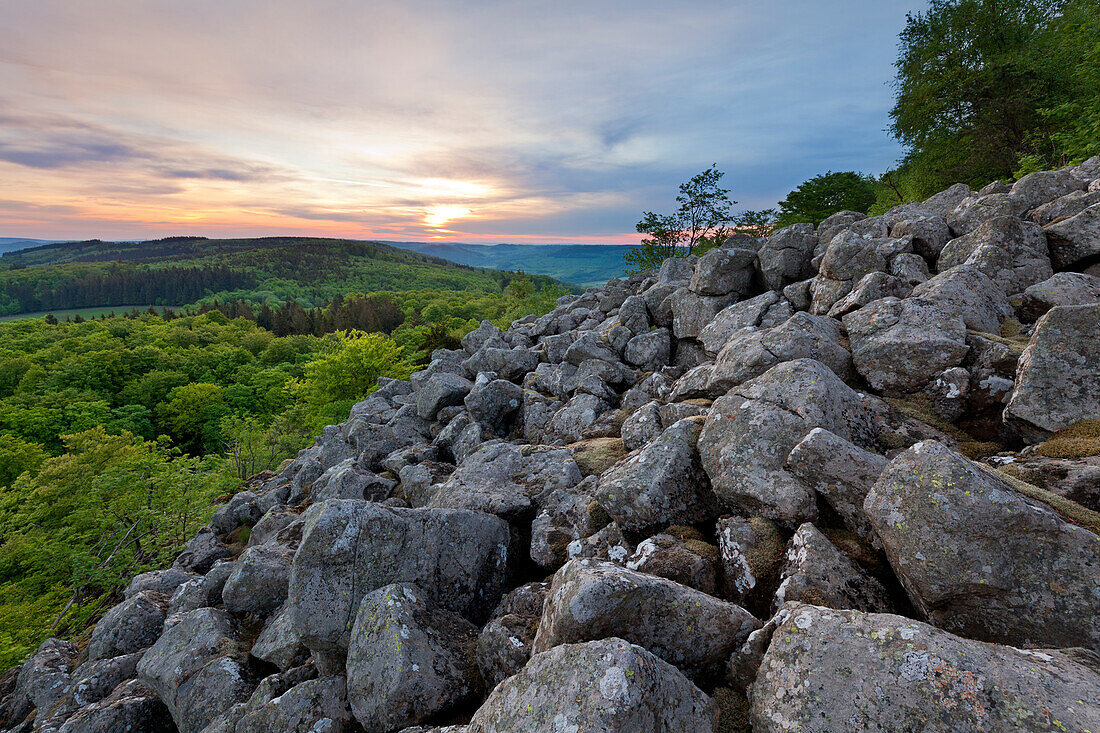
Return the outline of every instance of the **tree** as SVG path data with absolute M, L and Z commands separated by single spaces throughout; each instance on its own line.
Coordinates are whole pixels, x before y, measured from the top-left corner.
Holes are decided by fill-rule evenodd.
M 808 222 L 816 226 L 831 214 L 845 210 L 866 213 L 876 200 L 877 186 L 872 178 L 853 172 L 830 172 L 807 180 L 780 202 L 780 212 L 776 222 L 777 226 L 787 226 L 794 223 Z
M 1054 19 L 1065 4 L 1063 0 L 932 0 L 927 12 L 910 14 L 900 36 L 891 131 L 908 149 L 907 161 L 927 183 L 925 193 L 932 193 L 960 180 L 978 188 L 991 180 L 1010 178 L 1020 156 L 1032 151 L 1028 136 L 1041 122 L 1039 110 L 1049 104 L 1065 72 L 1043 62 L 1042 29 Z
M 658 267 L 666 258 L 690 254 L 700 245 L 723 241 L 732 231 L 728 226 L 732 220 L 730 209 L 736 202 L 729 199 L 729 191 L 719 185 L 724 173 L 718 170 L 715 164 L 680 185 L 676 200 L 680 206 L 674 214 L 663 215 L 647 210 L 636 226 L 636 231 L 644 235 L 639 247 L 627 252 L 624 257 L 628 272 L 636 273 Z
M 764 237 L 774 228 L 777 212 L 774 208 L 759 210 L 747 210 L 738 215 L 734 220 L 734 229 L 754 237 Z

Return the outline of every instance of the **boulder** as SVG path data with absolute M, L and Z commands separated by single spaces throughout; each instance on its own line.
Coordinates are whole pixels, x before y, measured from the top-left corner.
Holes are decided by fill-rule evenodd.
M 961 318 L 966 328 L 987 333 L 999 334 L 1001 322 L 1012 315 L 1013 311 L 1003 291 L 986 275 L 970 265 L 960 265 L 943 272 L 916 286 L 909 297 L 932 301 L 942 306 L 946 312 Z
M 1100 717 L 1100 673 L 1077 662 L 1067 653 L 1044 650 L 1026 650 L 975 642 L 905 617 L 792 604 L 772 637 L 751 693 L 753 730 L 763 733 L 827 730 L 923 731 L 930 733 L 962 731 L 1043 731 L 1096 730 Z
M 621 438 L 625 447 L 629 450 L 636 450 L 659 437 L 663 430 L 660 412 L 660 403 L 655 400 L 649 402 L 633 411 L 624 421 L 621 430 Z
M 882 272 L 871 272 L 858 281 L 850 292 L 839 300 L 829 309 L 828 314 L 830 318 L 839 319 L 845 315 L 879 299 L 888 297 L 905 298 L 911 293 L 913 286 L 901 278 Z
M 678 524 L 691 524 L 704 521 L 714 516 L 715 504 L 700 462 L 696 446 L 701 429 L 697 419 L 684 419 L 669 427 L 658 439 L 614 465 L 600 476 L 596 499 L 624 529 L 638 531 L 659 525 Z
M 929 262 L 935 262 L 940 253 L 951 238 L 950 229 L 944 217 L 925 212 L 897 220 L 891 225 L 890 236 L 896 238 L 907 237 L 911 239 L 914 252 Z
M 679 339 L 695 339 L 701 331 L 715 316 L 721 310 L 735 300 L 736 296 L 701 296 L 685 288 L 680 288 L 667 297 L 672 313 L 671 327 L 674 336 Z
M 970 233 L 948 242 L 939 256 L 937 266 L 940 272 L 962 264 L 973 267 L 988 277 L 1007 295 L 1012 295 L 1048 278 L 1053 274 L 1046 237 L 1038 225 L 1012 217 L 997 217 L 983 223 Z
M 492 733 L 496 731 L 661 731 L 665 733 L 713 733 L 718 730 L 717 707 L 710 698 L 673 667 L 648 651 L 621 639 L 605 639 L 582 644 L 566 644 L 536 655 L 519 673 L 499 684 L 469 722 L 468 733 Z
M 739 647 L 760 624 L 752 615 L 741 607 L 663 578 L 629 570 L 613 563 L 596 560 L 573 560 L 565 565 L 554 577 L 534 642 L 534 652 L 538 654 L 561 644 L 615 637 L 639 644 L 690 676 L 705 676 L 724 664 L 733 650 Z
M 700 332 L 698 338 L 708 353 L 717 354 L 728 341 L 733 334 L 746 327 L 756 327 L 767 328 L 778 325 L 794 314 L 789 304 L 778 292 L 768 291 L 758 296 L 723 308 Z
M 70 642 L 55 638 L 50 638 L 43 642 L 19 669 L 13 689 L 0 712 L 0 722 L 7 722 L 14 726 L 25 718 L 32 710 L 36 710 L 36 720 L 45 721 L 51 708 L 72 691 L 72 663 L 78 652 L 77 647 Z
M 260 634 L 257 638 L 250 652 L 252 656 L 272 664 L 284 672 L 303 663 L 308 656 L 308 650 L 302 643 L 294 629 L 289 606 L 285 604 L 270 615 Z
M 430 377 L 420 388 L 417 394 L 416 407 L 417 414 L 420 418 L 428 420 L 434 419 L 440 409 L 453 405 L 460 405 L 471 390 L 473 386 L 470 381 L 456 374 L 448 373 L 441 373 Z
M 611 409 L 610 404 L 600 397 L 585 393 L 578 393 L 553 414 L 546 427 L 542 437 L 545 442 L 559 442 L 572 443 L 590 437 L 601 437 L 594 434 L 601 432 L 599 428 L 601 417 Z
M 690 527 L 674 527 L 639 542 L 633 555 L 624 562 L 627 569 L 665 578 L 713 596 L 717 595 L 718 548 L 704 540 L 701 534 Z
M 776 610 L 786 601 L 799 601 L 837 609 L 851 609 L 872 612 L 884 612 L 892 609 L 885 589 L 879 581 L 867 575 L 834 545 L 813 524 L 805 523 L 796 531 L 787 548 L 786 563 L 782 571 L 780 583 L 775 595 L 774 606 Z
M 482 320 L 478 327 L 464 336 L 461 340 L 461 345 L 466 354 L 473 354 L 483 347 L 488 346 L 499 348 L 503 348 L 507 345 L 499 328 L 487 320 Z
M 288 733 L 352 733 L 356 728 L 348 702 L 347 684 L 344 675 L 336 675 L 305 681 L 295 685 L 243 716 L 236 724 L 233 733 L 272 733 L 276 731 Z
M 1085 191 L 1088 185 L 1076 176 L 1070 167 L 1054 171 L 1039 171 L 1026 174 L 1013 184 L 1010 189 L 1011 194 L 1024 202 L 1025 210 L 1033 209 L 1043 204 L 1057 199 L 1073 191 Z
M 197 733 L 234 704 L 247 698 L 255 684 L 248 669 L 235 652 L 239 644 L 238 630 L 225 611 L 208 608 L 170 616 L 160 638 L 144 655 L 137 669 L 140 681 L 155 692 L 168 708 L 180 733 Z
M 1055 269 L 1060 271 L 1077 267 L 1093 262 L 1100 253 L 1100 204 L 1094 204 L 1071 217 L 1051 224 L 1044 227 L 1048 242 L 1052 261 Z
M 940 216 L 946 218 L 963 200 L 972 195 L 971 190 L 967 184 L 958 183 L 945 190 L 933 195 L 919 204 L 919 208 Z
M 477 663 L 488 688 L 492 689 L 502 681 L 519 672 L 530 658 L 533 643 L 549 588 L 549 583 L 529 583 L 506 595 L 493 613 L 493 617 L 482 630 L 478 638 L 476 650 Z
M 128 599 L 143 591 L 148 591 L 171 596 L 179 586 L 186 582 L 197 579 L 200 575 L 175 567 L 171 567 L 163 570 L 155 570 L 140 574 L 134 577 L 127 586 L 124 592 L 124 598 Z
M 176 729 L 170 711 L 154 692 L 138 680 L 130 680 L 120 684 L 105 698 L 82 707 L 73 714 L 60 728 L 59 733 L 117 733 L 121 731 L 128 733 L 160 733 Z
M 571 542 L 591 536 L 608 523 L 610 517 L 592 496 L 596 485 L 596 478 L 590 477 L 577 486 L 575 490 L 555 489 L 541 501 L 541 508 L 531 525 L 531 558 L 541 567 L 552 570 L 563 564 L 567 559 L 567 548 Z
M 737 603 L 750 603 L 757 607 L 766 598 L 770 598 L 778 583 L 778 574 L 784 558 L 784 541 L 775 522 L 761 517 L 728 517 L 718 520 L 717 528 L 718 544 L 723 573 L 723 596 Z
M 502 435 L 508 432 L 514 417 L 521 409 L 523 398 L 523 388 L 507 380 L 501 379 L 483 380 L 480 375 L 472 390 L 465 398 L 465 406 L 470 416 L 475 420 L 487 426 L 496 433 Z
M 863 511 L 865 497 L 880 476 L 887 463 L 886 458 L 861 448 L 823 428 L 814 428 L 791 451 L 785 463 L 789 471 L 801 479 L 823 497 L 841 518 L 848 529 L 874 545 L 880 547 L 878 537 Z
M 351 626 L 363 595 L 396 581 L 419 584 L 444 608 L 477 619 L 483 618 L 499 596 L 507 575 L 510 537 L 507 523 L 492 515 L 464 510 L 391 508 L 363 501 L 331 500 L 313 506 L 305 513 L 305 533 L 293 562 L 289 586 L 289 598 L 293 626 L 309 649 L 338 653 L 347 648 Z
M 1054 306 L 1088 305 L 1100 303 L 1100 278 L 1083 273 L 1061 272 L 1042 282 L 1034 284 L 1024 290 L 1021 304 L 1017 310 L 1023 322 L 1034 322 Z
M 811 311 L 815 314 L 823 315 L 828 313 L 837 302 L 846 295 L 867 275 L 874 272 L 888 272 L 892 260 L 898 255 L 912 252 L 912 240 L 907 238 L 895 239 L 887 237 L 864 237 L 850 230 L 836 236 L 825 251 L 821 263 L 820 272 L 811 285 L 812 298 Z
M 330 499 L 367 499 L 373 501 L 382 501 L 388 498 L 395 485 L 393 481 L 359 467 L 355 458 L 348 458 L 325 471 L 309 488 L 308 494 L 311 502 L 318 502 Z
M 268 544 L 247 548 L 235 564 L 235 568 L 223 587 L 222 598 L 228 611 L 239 614 L 248 613 L 266 614 L 278 608 L 286 600 L 291 566 L 295 551 L 277 544 Z
M 514 381 L 519 381 L 528 373 L 536 368 L 539 361 L 538 353 L 532 350 L 523 348 L 512 349 L 484 346 L 462 363 L 463 368 L 471 378 L 483 372 L 491 372 L 503 379 Z
M 1096 368 L 1100 361 L 1100 304 L 1053 307 L 1037 322 L 1029 344 L 1020 358 L 1015 386 L 1005 411 L 1005 420 L 1030 441 L 1036 441 L 1053 432 L 1085 420 L 1096 419 L 1100 414 L 1100 371 Z
M 119 684 L 135 678 L 137 666 L 144 652 L 129 653 L 108 659 L 90 660 L 83 663 L 72 672 L 71 702 L 78 708 L 106 698 Z
M 743 293 L 749 290 L 754 276 L 757 251 L 750 249 L 726 248 L 722 247 L 711 250 L 698 259 L 689 287 L 695 293 L 706 296 L 721 296 L 733 293 Z
M 222 602 L 222 593 L 226 582 L 236 567 L 236 562 L 222 561 L 215 565 L 203 576 L 196 580 L 189 581 L 179 586 L 170 599 L 167 611 L 168 616 L 181 612 L 195 610 L 200 608 L 218 605 Z
M 792 225 L 771 233 L 758 253 L 760 270 L 768 290 L 778 291 L 790 284 L 807 278 L 812 275 L 811 262 L 818 240 L 812 224 L 803 223 Z
M 695 268 L 698 258 L 690 255 L 686 257 L 668 257 L 661 265 L 658 270 L 658 280 L 659 284 L 685 283 L 693 277 Z
M 619 360 L 619 354 L 594 331 L 582 331 L 565 352 L 565 361 L 570 364 L 578 366 L 583 362 L 591 359 L 602 361 L 615 362 Z
M 977 228 L 984 222 L 1002 216 L 1021 217 L 1029 209 L 1028 202 L 1007 192 L 998 192 L 982 194 L 980 191 L 978 195 L 967 197 L 947 216 L 948 225 L 957 236 L 965 235 Z
M 869 442 L 873 437 L 871 401 L 848 387 L 825 365 L 811 359 L 800 359 L 778 365 L 715 401 L 709 412 L 698 443 L 702 464 L 719 499 L 749 515 L 765 516 L 783 522 L 800 524 L 817 516 L 816 500 L 813 490 L 786 470 L 785 461 L 792 448 L 814 427 L 823 427 L 858 444 Z
M 844 316 L 843 323 L 849 335 L 855 369 L 877 391 L 914 392 L 943 370 L 962 363 L 969 351 L 966 341 L 966 327 L 961 318 L 942 304 L 916 297 L 906 299 L 884 298 Z
M 1100 190 L 1095 191 L 1074 191 L 1059 198 L 1036 208 L 1027 216 L 1030 220 L 1042 226 L 1074 216 L 1090 206 L 1100 203 Z
M 205 574 L 217 561 L 234 556 L 233 551 L 225 544 L 207 527 L 197 533 L 195 537 L 188 541 L 185 548 L 173 563 L 173 567 L 201 575 Z
M 646 332 L 633 337 L 627 344 L 623 352 L 623 360 L 633 366 L 650 371 L 655 371 L 668 364 L 671 351 L 671 335 L 668 329 L 660 328 L 655 330 Z
M 362 598 L 352 630 L 347 662 L 347 696 L 356 719 L 366 730 L 391 731 L 415 724 L 461 705 L 479 693 L 482 684 L 475 657 L 478 629 L 459 615 L 437 606 L 428 593 L 411 583 L 395 583 L 375 590 Z
M 95 626 L 88 647 L 88 659 L 93 661 L 111 658 L 144 650 L 154 643 L 160 635 L 164 624 L 169 598 L 163 594 L 150 591 L 141 591 L 109 610 Z
M 1064 519 L 1049 506 L 1017 493 L 1004 481 L 941 444 L 929 441 L 919 443 L 893 459 L 865 500 L 865 511 L 883 542 L 888 559 L 917 610 L 938 627 L 976 639 L 1019 646 L 1082 646 L 1100 650 L 1100 601 L 1096 581 L 1100 560 L 1100 537 Z

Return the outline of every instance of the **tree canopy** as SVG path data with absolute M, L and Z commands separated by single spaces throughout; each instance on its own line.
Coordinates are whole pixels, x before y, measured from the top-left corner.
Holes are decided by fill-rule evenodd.
M 829 172 L 812 178 L 801 184 L 781 202 L 777 222 L 780 227 L 800 222 L 809 222 L 816 226 L 827 217 L 839 211 L 848 210 L 866 213 L 876 200 L 878 189 L 873 178 L 854 172 Z

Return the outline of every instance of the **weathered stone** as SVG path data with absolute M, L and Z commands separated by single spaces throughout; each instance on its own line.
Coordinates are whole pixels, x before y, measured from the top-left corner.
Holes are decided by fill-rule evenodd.
M 1027 216 L 1030 220 L 1042 226 L 1074 216 L 1090 206 L 1100 203 L 1100 191 L 1091 192 L 1082 190 L 1072 192 L 1036 208 Z
M 492 733 L 496 731 L 661 731 L 667 733 L 713 733 L 718 730 L 717 707 L 708 697 L 672 666 L 646 650 L 620 639 L 605 639 L 582 644 L 567 644 L 536 655 L 519 673 L 500 684 L 472 718 L 467 733 Z
M 738 603 L 748 602 L 757 603 L 770 595 L 778 583 L 779 570 L 784 558 L 784 541 L 774 522 L 761 517 L 746 518 L 738 517 L 727 517 L 719 520 L 717 527 L 718 545 L 723 571 L 723 584 L 724 596 Z
M 160 635 L 164 624 L 169 598 L 163 594 L 150 591 L 141 591 L 108 611 L 95 626 L 88 647 L 88 659 L 94 661 L 133 653 L 145 649 L 154 643 Z
M 535 369 L 539 361 L 538 353 L 532 350 L 523 348 L 513 349 L 484 346 L 462 363 L 467 374 L 472 378 L 483 372 L 493 372 L 500 378 L 513 381 L 519 381 L 528 373 Z
M 179 586 L 169 601 L 167 615 L 170 616 L 177 613 L 220 604 L 225 583 L 236 567 L 236 562 L 222 561 L 215 565 L 203 576 L 196 580 L 189 581 Z
M 474 353 L 484 346 L 502 348 L 506 346 L 501 330 L 487 320 L 482 320 L 477 329 L 466 334 L 461 340 L 462 349 L 468 354 Z
M 333 466 L 313 482 L 308 493 L 311 501 L 315 503 L 329 499 L 366 499 L 374 501 L 381 501 L 388 498 L 395 485 L 393 481 L 358 467 L 356 458 L 350 458 Z
M 736 388 L 715 402 L 708 415 L 698 443 L 702 464 L 719 499 L 752 515 L 766 516 L 780 521 L 800 523 L 814 519 L 817 513 L 814 491 L 785 470 L 785 461 L 792 448 L 814 427 L 823 427 L 857 443 L 867 443 L 874 433 L 868 400 L 846 386 L 826 365 L 807 359 L 800 359 L 775 366 L 764 374 Z
M 175 567 L 171 567 L 163 570 L 155 570 L 140 574 L 134 577 L 127 586 L 124 592 L 124 598 L 129 598 L 143 591 L 150 591 L 171 596 L 178 587 L 183 583 L 200 578 L 198 574 L 190 572 Z
M 817 491 L 840 516 L 848 529 L 875 545 L 880 546 L 877 536 L 863 511 L 866 496 L 881 474 L 887 463 L 886 458 L 863 449 L 822 428 L 814 428 L 793 448 L 786 461 L 787 469 Z
M 1100 337 L 1100 304 L 1053 307 L 1038 321 L 1028 346 L 1020 358 L 1015 388 L 1005 411 L 1005 419 L 1027 438 L 1036 442 L 1048 433 L 1100 416 Z
M 1095 204 L 1067 219 L 1050 224 L 1044 228 L 1048 241 L 1052 261 L 1056 270 L 1064 270 L 1090 262 L 1100 254 L 1100 204 Z
M 897 255 L 912 252 L 912 242 L 909 238 L 894 239 L 886 237 L 868 238 L 850 230 L 836 236 L 825 252 L 821 262 L 820 274 L 811 283 L 812 301 L 811 312 L 820 315 L 827 314 L 837 302 L 846 295 L 867 275 L 874 272 L 887 272 L 891 262 Z
M 958 236 L 965 235 L 977 228 L 984 222 L 1000 216 L 1021 217 L 1029 208 L 1027 201 L 1008 192 L 999 192 L 967 197 L 946 217 L 951 230 Z
M 882 272 L 873 272 L 865 276 L 853 287 L 852 291 L 839 300 L 829 309 L 828 314 L 829 318 L 838 319 L 845 315 L 879 299 L 888 297 L 905 298 L 911 293 L 913 286 L 898 277 Z
M 898 220 L 891 225 L 890 235 L 896 238 L 909 237 L 912 242 L 914 252 L 928 261 L 932 262 L 936 261 L 944 247 L 951 238 L 950 229 L 944 217 L 937 215 L 918 215 Z
M 425 591 L 413 584 L 395 583 L 378 589 L 363 597 L 352 630 L 347 665 L 347 694 L 355 718 L 367 730 L 396 730 L 452 709 L 477 695 L 482 685 L 475 658 L 478 629 L 460 616 L 437 606 Z
M 986 275 L 970 265 L 960 265 L 937 275 L 914 288 L 910 297 L 932 301 L 942 306 L 946 312 L 959 316 L 968 329 L 999 335 L 1001 322 L 1014 313 L 1003 291 Z
M 121 684 L 106 698 L 82 707 L 61 726 L 59 733 L 117 733 L 121 731 L 128 733 L 160 733 L 176 729 L 169 710 L 153 691 L 137 680 L 131 680 Z
M 568 444 L 590 437 L 599 437 L 592 434 L 600 419 L 612 407 L 603 399 L 592 394 L 578 393 L 553 414 L 543 433 L 544 442 L 562 441 Z
M 697 420 L 684 419 L 671 426 L 655 441 L 613 466 L 600 477 L 596 499 L 625 529 L 638 531 L 660 525 L 697 523 L 713 517 L 716 508 L 698 457 L 696 446 L 701 429 Z
M 212 531 L 205 529 L 200 531 L 194 538 L 188 541 L 183 552 L 176 559 L 173 564 L 174 567 L 199 574 L 204 574 L 219 560 L 232 557 L 234 553 L 230 548 L 218 539 Z
M 793 225 L 771 233 L 758 253 L 760 271 L 769 290 L 778 291 L 790 284 L 805 279 L 813 274 L 810 263 L 818 240 L 812 224 L 801 223 Z
M 849 335 L 855 368 L 874 389 L 906 392 L 915 390 L 927 383 L 935 374 L 962 363 L 969 351 L 966 341 L 966 328 L 961 318 L 950 312 L 941 304 L 915 297 L 902 300 L 885 297 L 843 317 L 843 323 Z
M 136 677 L 136 668 L 144 652 L 135 652 L 130 654 L 122 655 L 108 659 L 90 660 L 82 664 L 73 671 L 71 676 L 72 682 L 71 695 L 73 704 L 78 708 L 103 699 L 110 695 L 119 684 Z
M 671 336 L 668 329 L 660 328 L 636 336 L 627 343 L 623 353 L 623 360 L 636 367 L 651 371 L 655 371 L 668 364 L 671 351 Z
M 675 291 L 668 298 L 672 313 L 672 333 L 678 339 L 696 339 L 705 326 L 710 323 L 716 314 L 735 300 L 735 296 L 701 296 L 684 287 Z
M 313 505 L 305 514 L 306 530 L 293 562 L 289 588 L 289 599 L 294 627 L 310 650 L 339 652 L 347 648 L 350 629 L 361 598 L 372 590 L 396 582 L 420 583 L 435 601 L 447 609 L 475 618 L 483 618 L 498 596 L 506 578 L 509 542 L 508 524 L 492 515 L 462 510 L 390 508 L 367 502 L 340 500 Z
M 974 638 L 1019 646 L 1083 646 L 1100 650 L 1100 597 L 1096 592 L 1097 569 L 1100 565 L 1100 540 L 1095 534 L 1062 518 L 1050 507 L 1016 493 L 1005 482 L 940 444 L 932 441 L 920 443 L 893 459 L 865 501 L 865 511 L 882 540 L 888 558 L 916 608 L 939 627 Z
M 565 353 L 565 361 L 576 366 L 589 359 L 614 362 L 619 360 L 619 354 L 594 331 L 582 331 Z
M 222 596 L 226 609 L 233 613 L 268 613 L 279 607 L 286 600 L 292 560 L 295 552 L 276 543 L 247 548 L 235 564 L 234 570 L 224 585 Z
M 495 432 L 502 435 L 508 431 L 514 418 L 522 408 L 523 388 L 507 380 L 501 379 L 484 380 L 479 376 L 472 390 L 465 398 L 465 406 L 473 419 L 487 426 Z
M 623 638 L 644 647 L 690 676 L 704 675 L 725 664 L 732 650 L 739 647 L 760 622 L 739 606 L 665 579 L 629 570 L 613 563 L 595 560 L 572 560 L 554 576 L 534 644 L 536 654 L 562 644 L 613 637 Z
M 276 731 L 290 733 L 351 733 L 356 729 L 348 702 L 347 685 L 344 675 L 335 675 L 296 684 L 244 716 L 236 723 L 233 733 L 272 733 Z
M 812 524 L 805 523 L 796 531 L 789 544 L 779 587 L 775 595 L 775 610 L 786 601 L 800 601 L 830 608 L 882 612 L 890 610 L 891 606 L 885 590 L 879 582 L 862 571 Z
M 519 672 L 530 658 L 532 646 L 549 588 L 549 583 L 537 582 L 521 586 L 504 597 L 493 613 L 490 621 L 483 629 L 478 638 L 476 651 L 477 663 L 489 690 L 509 677 Z
M 14 725 L 22 721 L 32 710 L 36 710 L 36 718 L 40 723 L 46 720 L 51 709 L 72 690 L 72 662 L 78 652 L 76 646 L 70 642 L 55 638 L 50 638 L 43 642 L 21 667 L 16 678 L 14 688 L 0 711 L 0 719 Z
M 1049 278 L 1053 274 L 1046 237 L 1038 225 L 1011 217 L 997 217 L 983 223 L 968 234 L 948 242 L 939 257 L 937 266 L 940 272 L 959 265 L 969 265 L 987 276 L 1007 295 L 1018 293 L 1031 285 Z
M 461 404 L 473 386 L 470 381 L 456 374 L 436 374 L 426 381 L 418 391 L 416 404 L 417 414 L 423 419 L 432 420 L 441 409 L 448 406 Z
M 1046 280 L 1028 287 L 1024 292 L 1021 304 L 1018 310 L 1021 320 L 1028 322 L 1035 321 L 1052 308 L 1056 306 L 1087 305 L 1100 303 L 1100 278 L 1083 273 L 1059 272 Z
M 289 607 L 285 604 L 272 613 L 250 652 L 252 656 L 275 665 L 282 671 L 286 671 L 303 663 L 308 656 L 308 650 L 302 643 L 294 629 Z
M 658 401 L 651 401 L 631 413 L 624 422 L 621 429 L 621 436 L 624 446 L 629 450 L 636 450 L 657 439 L 663 431 Z
M 1013 184 L 1010 190 L 1011 195 L 1024 201 L 1025 210 L 1033 209 L 1045 203 L 1052 201 L 1073 191 L 1082 191 L 1087 188 L 1086 184 L 1080 179 L 1076 177 L 1070 169 L 1066 168 L 1061 170 L 1033 172 L 1025 175 Z
M 1100 717 L 1100 675 L 1061 652 L 1018 649 L 975 642 L 910 619 L 889 614 L 868 614 L 792 603 L 773 636 L 751 693 L 753 730 L 765 733 L 785 731 L 832 730 L 924 731 L 931 733 L 962 731 L 1043 731 L 1096 730 Z
M 301 518 L 297 509 L 281 504 L 272 507 L 252 528 L 246 546 L 255 546 L 273 541 L 280 532 Z
M 744 293 L 750 288 L 755 272 L 754 266 L 757 258 L 757 252 L 751 249 L 723 248 L 712 249 L 698 259 L 689 287 L 692 291 L 700 295 L 719 296 L 735 293 Z
M 668 579 L 680 584 L 699 590 L 711 596 L 717 595 L 717 568 L 718 548 L 704 541 L 695 531 L 682 532 L 688 528 L 671 527 L 667 530 L 640 542 L 631 557 L 626 560 L 625 566 L 629 569 Z
M 248 697 L 254 684 L 245 665 L 232 653 L 239 641 L 237 629 L 224 611 L 206 608 L 169 617 L 161 638 L 145 653 L 137 668 L 141 682 L 153 690 L 167 706 L 180 733 L 197 733 L 235 703 Z
M 634 546 L 624 535 L 621 527 L 616 522 L 611 522 L 594 534 L 571 542 L 566 546 L 566 554 L 568 559 L 582 559 L 589 558 L 610 561 L 623 566 L 634 551 Z
M 567 550 L 570 543 L 590 536 L 607 524 L 609 518 L 606 512 L 592 497 L 596 484 L 596 478 L 591 476 L 573 490 L 555 489 L 541 501 L 541 508 L 531 526 L 531 557 L 541 568 L 556 569 L 568 559 Z
M 765 319 L 773 320 L 772 312 L 783 311 L 783 305 L 786 305 L 785 317 L 778 320 L 780 324 L 792 314 L 789 306 L 778 292 L 768 291 L 758 296 L 729 306 L 718 313 L 700 332 L 698 338 L 708 353 L 715 354 L 719 352 L 733 334 L 746 327 L 769 327 L 779 323 L 764 324 Z

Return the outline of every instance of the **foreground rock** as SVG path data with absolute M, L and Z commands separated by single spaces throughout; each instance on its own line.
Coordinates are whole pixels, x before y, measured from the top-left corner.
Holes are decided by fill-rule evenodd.
M 491 515 L 463 510 L 387 508 L 367 501 L 333 500 L 312 506 L 305 515 L 305 533 L 294 559 L 290 580 L 289 597 L 293 626 L 310 649 L 340 653 L 347 649 L 351 627 L 362 597 L 373 590 L 397 581 L 422 585 L 429 596 L 445 608 L 467 616 L 483 618 L 498 599 L 506 576 L 509 541 L 508 524 Z
M 1067 521 L 1048 506 L 1018 494 L 1003 481 L 937 442 L 922 442 L 894 458 L 867 497 L 864 509 L 880 536 L 890 562 L 916 608 L 933 623 L 949 631 L 977 639 L 1020 646 L 1082 646 L 1100 651 L 1100 593 L 1096 592 L 1100 564 L 1100 536 Z
M 672 666 L 640 647 L 615 638 L 579 644 L 566 644 L 534 656 L 524 669 L 497 687 L 471 720 L 467 733 L 495 733 L 499 731 L 663 731 L 669 733 L 710 733 L 717 730 L 717 708 L 713 701 Z
M 740 646 L 760 623 L 741 607 L 671 581 L 620 567 L 612 563 L 593 560 L 574 560 L 562 568 L 554 577 L 533 647 L 536 654 L 562 644 L 617 636 L 639 644 L 691 676 L 697 676 L 724 662 L 732 651 Z
M 1057 651 L 1025 650 L 976 642 L 909 619 L 889 614 L 869 614 L 793 604 L 785 608 L 785 619 L 776 629 L 752 689 L 752 725 L 757 733 L 818 730 L 920 731 L 930 733 L 965 731 L 1094 731 L 1100 728 L 1100 674 Z

